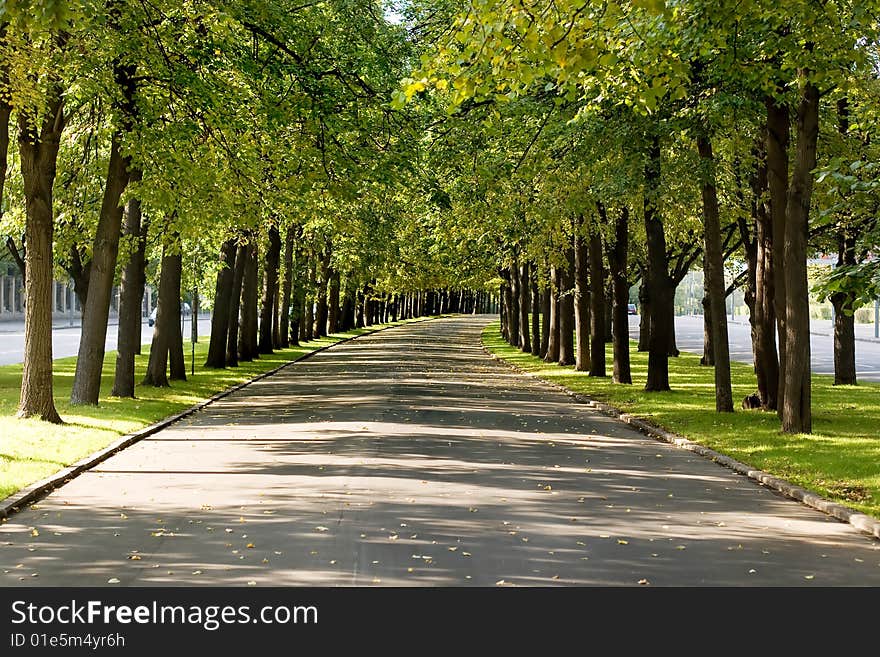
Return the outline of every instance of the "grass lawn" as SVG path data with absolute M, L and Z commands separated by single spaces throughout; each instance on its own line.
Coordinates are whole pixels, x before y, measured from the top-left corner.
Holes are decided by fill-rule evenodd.
M 490 351 L 522 369 L 634 415 L 758 468 L 878 518 L 880 514 L 880 384 L 861 384 L 857 386 L 833 386 L 833 376 L 813 374 L 812 387 L 813 435 L 783 435 L 775 412 L 739 410 L 743 397 L 756 391 L 756 381 L 751 364 L 731 363 L 732 384 L 737 411 L 733 414 L 715 413 L 714 369 L 701 366 L 698 355 L 682 352 L 681 357 L 669 359 L 671 392 L 647 393 L 643 390 L 647 373 L 647 353 L 637 353 L 634 342 L 631 352 L 633 386 L 613 384 L 610 379 L 612 358 L 611 344 L 607 347 L 608 378 L 592 378 L 569 367 L 548 364 L 507 344 L 500 335 L 498 322 L 483 330 L 483 342 Z
M 113 380 L 116 352 L 108 352 L 105 357 L 99 406 L 70 406 L 69 399 L 75 370 L 76 356 L 54 361 L 54 394 L 57 407 L 65 425 L 52 425 L 36 419 L 18 419 L 14 417 L 18 407 L 22 366 L 18 365 L 0 366 L 0 500 L 106 446 L 121 436 L 135 431 L 191 406 L 219 392 L 321 347 L 337 342 L 343 338 L 372 331 L 373 327 L 369 329 L 357 329 L 265 355 L 254 361 L 241 363 L 239 367 L 222 370 L 202 368 L 210 340 L 206 337 L 196 345 L 195 376 L 189 376 L 191 344 L 185 343 L 188 381 L 172 383 L 170 388 L 154 388 L 138 385 L 135 399 L 114 398 L 109 396 Z M 141 355 L 136 358 L 136 382 L 144 379 L 150 344 L 145 344 Z

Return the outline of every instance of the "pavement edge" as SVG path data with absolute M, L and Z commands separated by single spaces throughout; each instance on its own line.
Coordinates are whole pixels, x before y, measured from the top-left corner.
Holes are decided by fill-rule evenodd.
M 136 431 L 122 436 L 108 446 L 45 478 L 40 480 L 0 501 L 0 520 L 4 520 L 24 509 L 27 505 L 44 497 L 81 474 L 128 447 L 148 437 L 222 399 L 258 381 L 278 373 L 282 370 L 328 349 L 359 338 L 401 326 L 438 319 L 433 316 L 403 323 L 384 326 L 362 333 L 344 338 L 330 344 L 319 347 L 277 367 L 262 373 L 248 380 L 230 387 L 186 409 Z
M 616 418 L 628 424 L 651 438 L 697 454 L 721 466 L 725 467 L 745 476 L 761 485 L 780 493 L 785 496 L 851 525 L 856 529 L 875 538 L 880 539 L 880 522 L 872 517 L 826 498 L 814 492 L 746 464 L 691 440 L 662 428 L 645 419 L 626 413 L 611 405 L 594 400 L 587 396 L 573 391 L 558 383 L 546 379 L 523 369 L 490 351 L 481 339 L 481 346 L 486 354 L 520 374 L 533 378 L 564 393 L 576 401 L 587 405 L 604 415 Z

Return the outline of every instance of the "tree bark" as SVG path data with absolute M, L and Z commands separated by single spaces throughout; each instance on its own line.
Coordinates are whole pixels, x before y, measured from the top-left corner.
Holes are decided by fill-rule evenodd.
M 52 423 L 63 423 L 54 405 L 52 371 L 52 293 L 53 235 L 54 225 L 52 188 L 54 183 L 61 135 L 65 126 L 64 103 L 61 87 L 54 83 L 50 88 L 47 106 L 41 127 L 33 124 L 29 113 L 19 113 L 19 151 L 26 210 L 25 238 L 27 247 L 25 257 L 26 267 L 25 286 L 26 290 L 24 356 L 18 417 L 37 417 Z
M 531 304 L 530 295 L 529 268 L 529 263 L 524 261 L 519 267 L 519 282 L 518 287 L 520 294 L 519 300 L 520 318 L 519 322 L 520 330 L 520 334 L 519 338 L 521 350 L 525 353 L 530 353 L 532 349 L 529 320 L 529 312 Z
M 320 275 L 318 283 L 315 323 L 314 333 L 316 337 L 323 337 L 327 335 L 328 306 L 328 302 L 327 298 L 328 294 L 331 252 L 328 244 L 322 255 Z
M 303 316 L 305 299 L 305 290 L 302 279 L 305 270 L 303 266 L 305 255 L 305 251 L 301 244 L 297 244 L 294 259 L 294 267 L 292 275 L 292 292 L 290 312 L 290 326 L 289 330 L 290 344 L 294 346 L 299 346 L 302 333 Z
M 613 379 L 614 383 L 631 384 L 628 304 L 629 306 L 629 281 L 627 276 L 628 254 L 629 210 L 625 205 L 615 221 L 615 240 L 613 248 L 609 249 L 609 260 L 611 272 L 613 295 L 613 321 L 612 325 L 613 339 Z
M 183 265 L 179 251 L 174 252 L 165 243 L 161 264 L 157 311 L 147 369 L 143 384 L 155 387 L 167 387 L 169 383 L 167 372 L 169 351 L 172 347 L 176 334 L 180 335 L 180 273 Z
M 761 406 L 767 410 L 778 410 L 779 364 L 776 341 L 776 313 L 774 305 L 773 246 L 773 230 L 771 213 L 767 202 L 764 198 L 768 187 L 768 177 L 765 148 L 766 136 L 756 145 L 754 154 L 757 164 L 751 180 L 752 192 L 752 213 L 755 219 L 756 231 L 755 293 L 754 314 L 755 346 L 755 369 Z
M 176 303 L 170 306 L 171 313 L 168 324 L 169 380 L 174 381 L 186 381 L 186 364 L 184 356 L 181 314 L 182 296 L 181 290 L 182 278 L 182 255 L 179 251 L 170 258 L 171 285 L 173 289 L 173 296 Z M 197 304 L 193 302 L 193 310 L 197 310 Z
M 834 385 L 857 385 L 857 378 L 855 358 L 855 338 L 853 301 L 851 295 L 843 292 L 839 292 L 830 296 L 834 309 Z M 856 239 L 841 232 L 839 239 L 838 266 L 852 265 L 856 264 L 856 255 L 855 251 Z
M 308 262 L 308 270 L 307 286 L 304 292 L 304 300 L 303 321 L 301 329 L 301 339 L 305 341 L 310 341 L 314 339 L 314 308 L 316 277 L 316 257 L 314 253 L 310 253 L 307 258 Z
M 560 270 L 560 281 L 562 290 L 559 301 L 559 354 L 558 365 L 567 366 L 575 364 L 574 341 L 574 300 L 573 296 L 574 278 L 574 255 L 572 247 L 567 249 L 567 262 Z
M 665 235 L 663 223 L 658 211 L 659 192 L 661 169 L 661 151 L 659 137 L 653 136 L 645 167 L 644 217 L 647 251 L 646 290 L 650 315 L 650 332 L 648 340 L 648 369 L 645 390 L 650 392 L 670 390 L 668 370 L 669 342 L 674 329 L 674 317 L 669 297 L 672 286 L 668 270 Z
M 772 99 L 767 99 L 766 104 L 767 113 L 766 124 L 766 156 L 772 232 L 772 277 L 774 292 L 773 301 L 777 322 L 779 365 L 777 396 L 777 406 L 780 417 L 782 417 L 785 391 L 786 347 L 787 330 L 785 268 L 785 242 L 789 185 L 789 163 L 788 150 L 790 138 L 790 117 L 788 107 L 784 104 L 777 105 Z
M 531 290 L 531 354 L 539 357 L 541 349 L 541 297 L 538 284 L 538 275 L 537 266 L 533 264 L 530 277 Z M 481 305 L 482 299 L 479 293 L 475 302 L 474 314 L 483 312 Z
M 606 377 L 606 359 L 604 334 L 605 330 L 605 312 L 604 284 L 605 274 L 603 263 L 603 254 L 601 234 L 596 229 L 591 232 L 589 240 L 590 292 L 590 315 L 592 340 L 591 361 L 589 372 L 590 376 L 601 377 Z
M 238 350 L 241 302 L 245 265 L 247 258 L 247 247 L 236 240 L 235 261 L 231 285 L 228 317 L 225 362 L 228 367 L 237 367 L 239 362 Z
M 224 368 L 226 364 L 226 354 L 230 317 L 230 310 L 237 246 L 235 238 L 229 238 L 221 244 L 220 255 L 220 267 L 216 275 L 214 304 L 211 321 L 211 332 L 208 352 L 205 367 Z
M 704 256 L 703 266 L 704 276 L 704 294 L 701 303 L 703 310 L 703 331 L 704 335 L 703 344 L 703 355 L 700 361 L 701 366 L 714 366 L 714 349 L 712 317 L 710 298 L 710 294 L 708 288 L 708 278 L 704 275 L 708 266 Z
M 263 284 L 259 329 L 258 350 L 260 354 L 273 354 L 273 324 L 275 301 L 278 289 L 279 271 L 281 248 L 281 239 L 277 225 L 271 225 L 268 231 L 268 247 L 264 255 Z
M 837 292 L 830 297 L 835 311 L 834 318 L 834 357 L 835 385 L 857 385 L 855 357 L 855 339 L 853 298 L 849 293 Z M 856 264 L 856 238 L 842 226 L 838 232 L 838 266 L 850 266 Z M 844 97 L 837 101 L 838 123 L 839 133 L 845 138 L 849 130 L 849 111 L 848 100 Z
M 715 179 L 715 165 L 711 142 L 708 135 L 701 133 L 697 139 L 698 150 L 704 170 L 701 182 L 701 193 L 703 202 L 705 271 L 709 296 L 709 304 L 713 346 L 716 401 L 716 412 L 733 412 L 733 402 L 730 369 L 728 331 L 725 309 L 725 286 L 719 210 Z
M 290 346 L 290 325 L 291 303 L 293 280 L 294 248 L 296 236 L 294 227 L 290 226 L 286 231 L 284 243 L 284 276 L 281 291 L 279 339 L 278 348 L 286 348 Z
M 70 400 L 71 404 L 98 405 L 111 297 L 117 261 L 123 211 L 120 201 L 129 181 L 131 157 L 122 153 L 122 141 L 124 134 L 131 131 L 134 119 L 136 86 L 134 80 L 135 66 L 123 64 L 116 60 L 113 67 L 115 82 L 122 92 L 123 100 L 122 107 L 123 123 L 113 134 L 103 198 L 93 246 L 89 280 L 89 291 L 82 315 L 82 324 L 78 355 Z
M 551 299 L 549 317 L 549 331 L 547 348 L 544 358 L 545 362 L 549 362 L 553 363 L 559 361 L 559 341 L 560 337 L 559 322 L 559 294 L 562 286 L 560 269 L 555 266 L 551 268 L 551 280 L 550 297 Z
M 251 361 L 258 356 L 257 312 L 258 282 L 258 252 L 255 235 L 250 231 L 246 237 L 240 309 L 241 320 L 239 330 L 238 352 L 240 361 Z
M 141 203 L 139 199 L 133 198 L 128 201 L 125 214 L 125 235 L 134 239 L 136 244 L 123 270 L 121 279 L 120 300 L 117 346 L 117 355 L 112 396 L 135 397 L 135 356 L 140 353 L 142 314 L 142 307 L 146 278 L 145 274 L 146 223 L 142 223 Z M 137 183 L 141 178 L 141 171 L 135 168 L 130 175 L 130 180 Z
M 339 329 L 340 297 L 340 286 L 341 284 L 339 272 L 335 269 L 330 269 L 329 293 L 328 316 L 328 327 L 329 333 L 337 333 Z
M 519 267 L 516 257 L 514 257 L 510 267 L 510 275 L 509 320 L 510 324 L 509 328 L 510 334 L 508 342 L 513 346 L 520 347 L 520 302 Z
M 639 327 L 639 335 L 637 351 L 642 352 L 647 352 L 650 338 L 650 324 L 651 312 L 646 280 L 647 276 L 645 271 L 643 271 L 641 280 L 639 285 L 638 294 L 640 314 Z
M 541 291 L 541 337 L 539 357 L 543 359 L 547 356 L 551 332 L 550 323 L 553 302 L 552 297 L 552 283 L 550 283 Z
M 591 367 L 590 336 L 590 317 L 589 306 L 590 302 L 588 240 L 583 234 L 585 228 L 583 216 L 579 215 L 574 236 L 575 281 L 574 295 L 576 344 L 575 371 L 589 371 Z
M 809 293 L 807 277 L 807 239 L 809 216 L 819 128 L 819 90 L 810 82 L 804 80 L 797 112 L 797 152 L 787 200 L 784 236 L 784 269 L 786 321 L 784 380 L 782 426 L 784 433 L 811 433 L 811 372 L 809 318 Z

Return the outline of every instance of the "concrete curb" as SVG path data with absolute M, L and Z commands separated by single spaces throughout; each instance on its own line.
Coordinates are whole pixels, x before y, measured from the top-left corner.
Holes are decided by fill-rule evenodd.
M 535 379 L 566 394 L 579 402 L 587 405 L 604 415 L 616 418 L 637 429 L 642 433 L 661 442 L 665 442 L 694 453 L 745 476 L 764 486 L 851 525 L 858 530 L 880 540 L 880 521 L 863 513 L 823 497 L 814 492 L 795 485 L 785 480 L 755 468 L 679 435 L 668 431 L 644 419 L 623 412 L 614 406 L 597 401 L 525 370 L 495 354 L 482 344 L 483 350 L 495 360 L 509 367 L 518 373 Z
M 122 450 L 144 439 L 249 385 L 278 373 L 282 370 L 328 349 L 359 338 L 404 325 L 433 320 L 438 317 L 419 318 L 402 324 L 385 326 L 353 336 L 347 337 L 304 354 L 273 369 L 258 375 L 253 378 L 230 387 L 182 411 L 132 433 L 124 435 L 106 447 L 85 457 L 79 461 L 23 489 L 0 501 L 0 519 L 5 519 L 23 509 L 26 505 L 44 497 L 82 473 L 92 468 Z

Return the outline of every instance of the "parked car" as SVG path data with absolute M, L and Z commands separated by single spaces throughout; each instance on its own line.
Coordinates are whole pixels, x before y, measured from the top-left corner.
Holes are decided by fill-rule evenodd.
M 185 302 L 181 302 L 181 312 L 182 316 L 187 317 L 191 314 L 191 308 L 189 304 Z M 148 324 L 151 328 L 155 324 L 158 306 L 151 312 L 148 318 Z
M 630 303 L 629 305 L 628 303 L 628 314 L 631 315 L 637 315 L 637 308 L 635 304 Z

